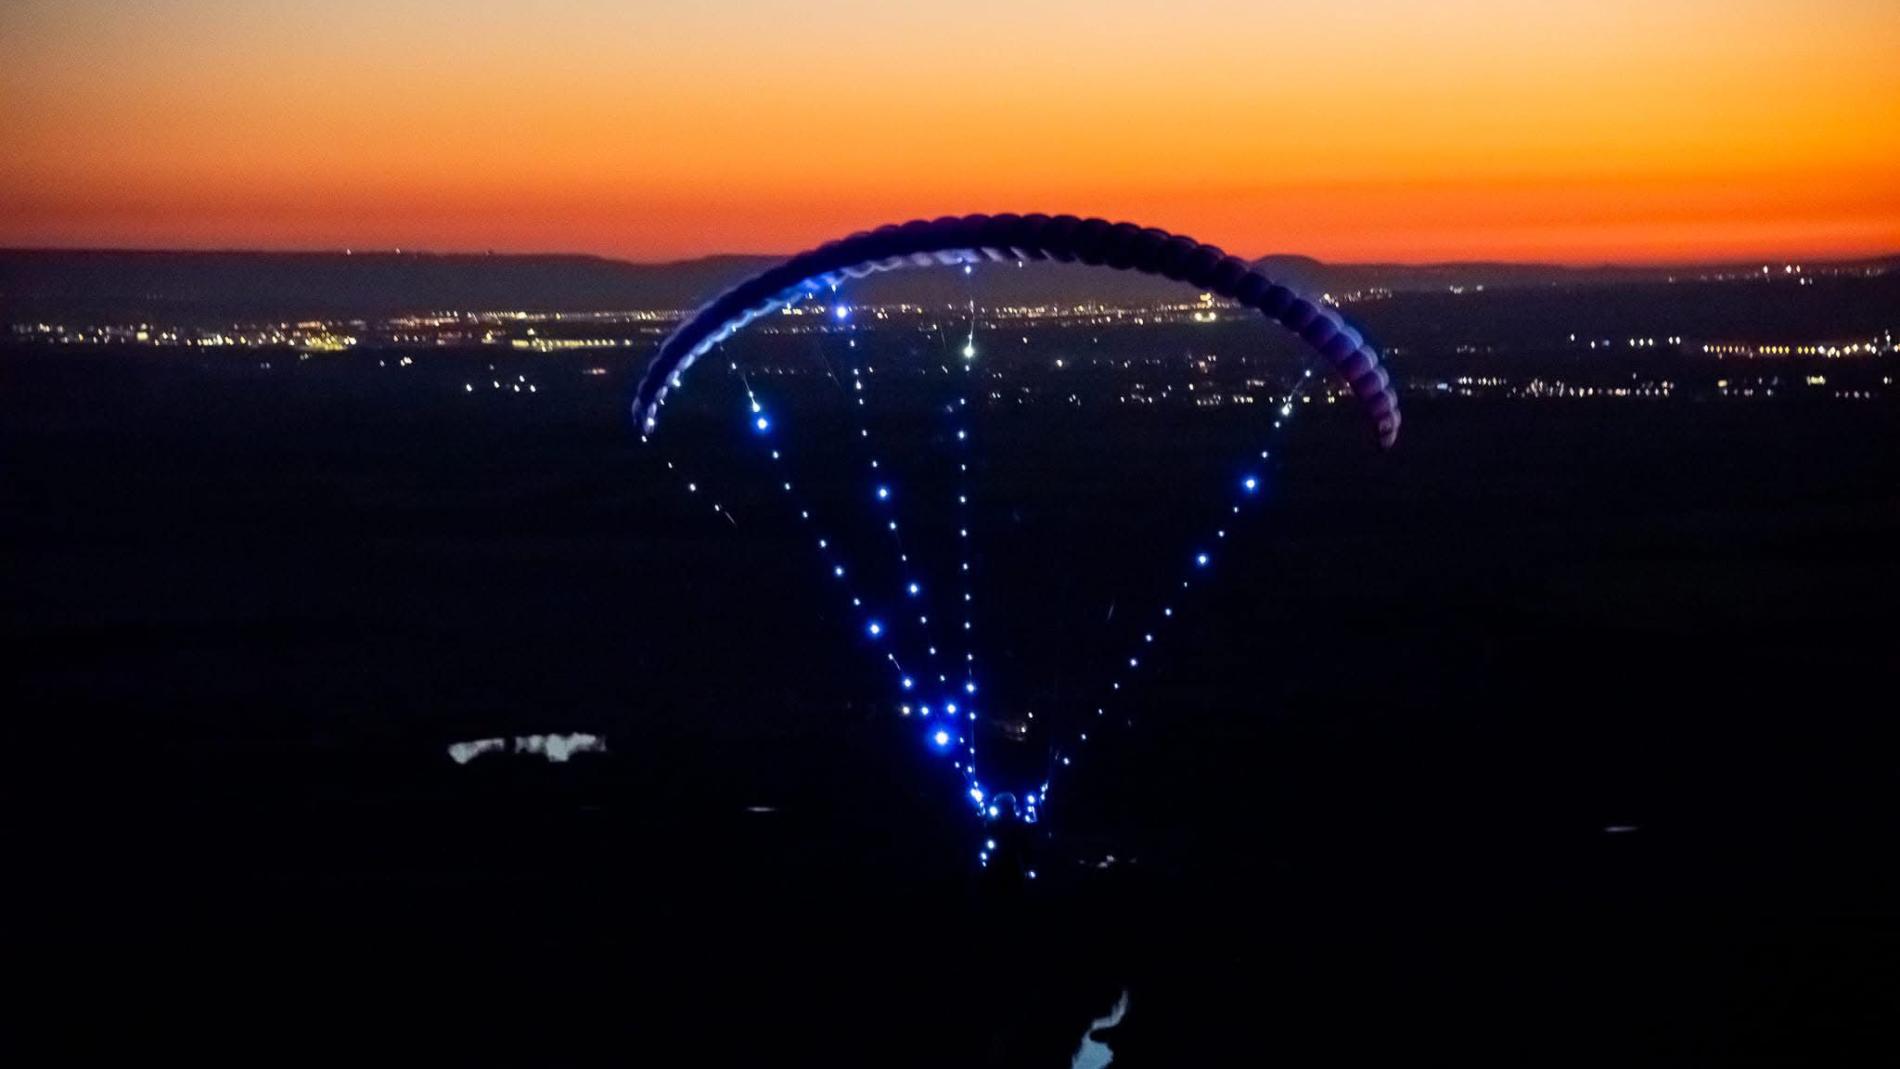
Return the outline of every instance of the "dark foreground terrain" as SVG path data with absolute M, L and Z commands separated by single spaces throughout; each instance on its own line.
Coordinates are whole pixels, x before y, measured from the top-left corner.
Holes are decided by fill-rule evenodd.
M 1065 1065 L 1084 1027 L 1127 988 L 1132 1009 L 1113 1039 L 1117 1066 L 1494 1062 L 1890 1064 L 1900 1044 L 1900 824 L 1894 596 L 1900 589 L 1900 426 L 1889 401 L 1409 399 L 1402 448 L 1377 456 L 1348 413 L 1319 413 L 1291 438 L 1272 502 L 1140 699 L 1147 716 L 1078 772 L 1054 805 L 1041 879 L 1022 895 L 986 892 L 970 866 L 975 836 L 950 780 L 899 719 L 783 522 L 723 522 L 679 489 L 627 430 L 628 357 L 583 378 L 584 355 L 520 362 L 543 387 L 531 396 L 461 390 L 492 357 L 439 354 L 399 373 L 368 352 L 314 367 L 22 350 L 0 355 L 0 606 L 12 810 L 10 959 L 29 996 L 14 1009 L 76 1051 L 105 1043 L 272 1060 L 314 1047 L 362 1058 L 451 1051 L 656 1064 Z M 1072 427 L 1060 513 L 1089 530 L 1173 499 L 1212 424 L 1184 408 L 1129 425 L 1143 462 L 1117 461 L 1118 434 Z M 599 732 L 611 751 L 562 763 L 446 758 L 449 741 L 543 730 Z M 1066 540 L 1073 574 L 1135 586 L 1125 538 Z M 1024 648 L 1063 628 L 1009 607 Z M 730 436 L 686 433 L 715 469 Z

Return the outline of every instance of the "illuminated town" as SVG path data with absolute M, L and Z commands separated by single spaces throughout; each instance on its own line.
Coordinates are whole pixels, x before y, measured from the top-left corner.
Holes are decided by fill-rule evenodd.
M 894 344 L 934 343 L 977 322 L 991 338 L 991 403 L 1094 402 L 1147 405 L 1179 403 L 1198 409 L 1269 402 L 1284 388 L 1272 372 L 1285 358 L 1244 341 L 1256 315 L 1204 294 L 1190 300 L 1134 306 L 1089 303 L 954 307 L 904 303 L 849 305 L 816 299 L 786 308 L 752 330 L 771 353 L 773 337 L 843 337 Z M 11 325 L 11 342 L 29 348 L 102 348 L 240 355 L 265 372 L 312 361 L 374 358 L 376 368 L 403 371 L 455 356 L 454 369 L 485 353 L 511 361 L 506 369 L 488 362 L 486 379 L 458 378 L 455 391 L 538 394 L 551 378 L 591 378 L 610 391 L 624 388 L 616 372 L 639 365 L 689 309 L 641 309 L 613 311 L 444 310 L 387 317 L 241 322 L 213 327 L 152 322 L 30 322 Z M 1567 331 L 1540 344 L 1518 340 L 1387 346 L 1400 390 L 1426 398 L 1656 400 L 1688 395 L 1748 400 L 1796 397 L 1857 401 L 1892 399 L 1893 336 L 1825 336 L 1796 341 L 1754 341 L 1732 335 L 1696 337 L 1686 332 L 1610 337 Z M 754 374 L 791 377 L 827 374 L 823 364 L 786 355 L 766 355 L 751 369 Z M 1338 306 L 1393 299 L 1383 291 L 1326 298 Z M 1343 386 L 1307 393 L 1308 401 L 1337 402 Z M 1644 359 L 1634 372 L 1609 358 L 1622 352 Z M 566 354 L 583 358 L 580 363 L 518 360 Z M 1546 366 L 1551 359 L 1576 357 L 1561 374 Z M 1481 374 L 1457 365 L 1482 360 Z M 866 371 L 875 374 L 882 356 L 874 356 Z M 1826 372 L 1808 368 L 1817 363 L 1838 366 Z M 1760 365 L 1739 373 L 1735 364 Z

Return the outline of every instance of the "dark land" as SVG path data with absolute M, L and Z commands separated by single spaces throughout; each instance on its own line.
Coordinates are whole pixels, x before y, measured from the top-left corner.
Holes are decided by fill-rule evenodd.
M 736 380 L 711 365 L 652 446 L 633 435 L 624 408 L 646 352 L 517 353 L 476 347 L 299 355 L 17 345 L 0 353 L 0 634 L 6 639 L 15 885 L 28 892 L 8 940 L 33 996 L 22 1008 L 76 1051 L 101 1042 L 244 1055 L 254 1039 L 362 1054 L 471 1052 L 659 1064 L 1065 1065 L 1084 1027 L 1127 988 L 1132 1009 L 1113 1039 L 1117 1066 L 1378 1062 L 1888 1064 L 1900 1043 L 1900 812 L 1893 713 L 1900 453 L 1892 357 L 1733 361 L 1676 350 L 1581 352 L 1557 336 L 1669 331 L 1662 311 L 1760 342 L 1859 337 L 1892 327 L 1888 277 L 1828 280 L 1825 306 L 1732 282 L 1701 302 L 1674 282 L 1496 296 L 1477 327 L 1430 292 L 1364 306 L 1398 357 L 1407 423 L 1398 449 L 1378 454 L 1349 404 L 1307 403 L 1267 466 L 1268 500 L 1229 534 L 1215 581 L 1195 594 L 1128 701 L 1126 722 L 1057 784 L 1033 886 L 1000 892 L 971 863 L 980 833 L 942 761 L 923 748 L 741 429 Z M 1000 328 L 983 336 L 1002 396 L 983 404 L 985 694 L 1062 727 L 1197 540 L 1271 413 L 1261 404 L 1196 408 L 1185 390 L 1271 393 L 1292 380 L 1284 346 L 1245 325 Z M 940 337 L 869 332 L 862 342 L 886 368 L 876 426 L 925 489 Z M 759 335 L 741 354 L 765 376 L 781 425 L 819 443 L 847 410 L 821 367 L 843 336 Z M 566 763 L 445 756 L 453 740 L 535 732 L 595 731 L 610 748 Z M 832 516 L 864 489 L 846 458 L 814 445 L 797 478 Z M 691 464 L 737 522 L 685 491 L 665 460 Z M 1530 393 L 1534 379 L 1602 393 Z M 1118 403 L 1138 379 L 1157 404 Z

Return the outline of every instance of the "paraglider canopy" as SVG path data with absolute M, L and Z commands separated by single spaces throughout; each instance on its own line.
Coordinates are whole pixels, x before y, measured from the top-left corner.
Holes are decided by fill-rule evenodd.
M 1213 246 L 1158 229 L 1067 215 L 975 215 L 911 221 L 862 232 L 799 254 L 732 287 L 697 312 L 665 339 L 637 391 L 632 413 L 643 434 L 656 430 L 659 410 L 697 358 L 757 318 L 845 280 L 904 267 L 1032 260 L 1049 260 L 1105 266 L 1175 279 L 1256 310 L 1290 330 L 1322 356 L 1362 403 L 1382 448 L 1395 444 L 1400 423 L 1397 396 L 1375 350 L 1336 311 L 1276 283 L 1250 264 Z

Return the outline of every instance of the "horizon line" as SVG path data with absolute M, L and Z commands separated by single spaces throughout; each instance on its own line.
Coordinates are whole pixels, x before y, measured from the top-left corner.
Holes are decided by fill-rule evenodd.
M 644 260 L 586 251 L 466 249 L 443 249 L 400 246 L 360 248 L 353 246 L 314 247 L 127 245 L 0 245 L 0 255 L 54 253 L 183 255 L 404 256 L 447 258 L 583 259 L 640 267 L 675 267 L 710 261 L 739 259 L 786 260 L 805 250 L 790 252 L 712 252 L 684 258 Z M 1329 267 L 1429 268 L 1471 266 L 1532 267 L 1579 271 L 1606 270 L 1668 270 L 1674 268 L 1713 268 L 1787 264 L 1848 265 L 1900 260 L 1900 247 L 1888 252 L 1846 256 L 1831 254 L 1812 256 L 1784 253 L 1763 256 L 1700 260 L 1588 260 L 1483 258 L 1455 260 L 1329 260 L 1304 253 L 1282 251 L 1253 256 L 1236 255 L 1250 263 L 1276 259 L 1301 259 Z

